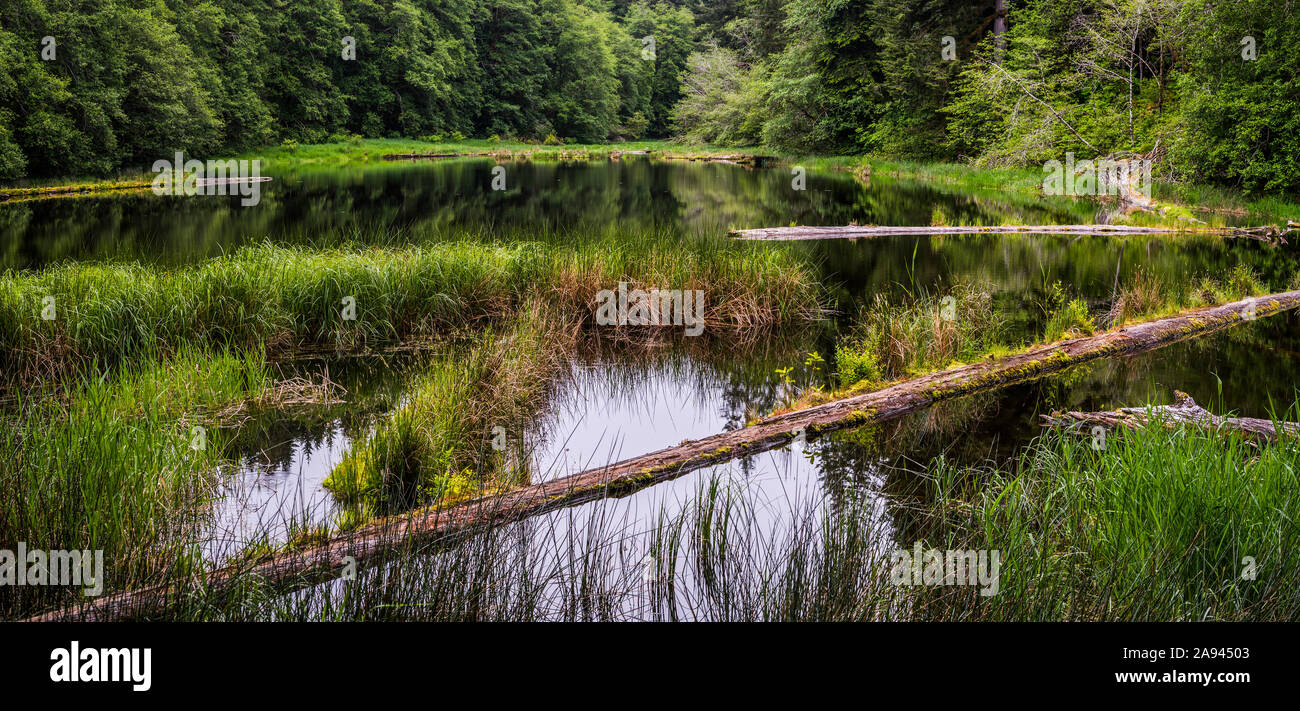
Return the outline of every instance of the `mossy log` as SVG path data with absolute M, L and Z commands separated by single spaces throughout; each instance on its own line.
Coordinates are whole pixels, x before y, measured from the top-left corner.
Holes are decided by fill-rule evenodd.
M 1295 229 L 1280 230 L 1273 226 L 1255 227 L 1148 227 L 1096 224 L 1078 225 L 1050 225 L 1034 226 L 1012 225 L 980 226 L 877 226 L 873 225 L 825 226 L 799 226 L 732 230 L 729 234 L 738 239 L 761 241 L 800 241 L 834 239 L 854 239 L 901 235 L 1017 234 L 1130 235 L 1161 235 L 1194 234 L 1249 238 L 1273 242 L 1285 242 L 1284 236 Z
M 386 154 L 382 156 L 383 160 L 391 161 L 404 160 L 417 160 L 474 157 L 513 157 L 519 155 L 526 155 L 526 153 L 519 153 L 508 151 L 498 151 L 494 152 L 460 152 L 424 153 Z
M 538 514 L 610 496 L 621 496 L 702 468 L 787 445 L 793 440 L 901 417 L 940 401 L 1029 381 L 1096 359 L 1139 353 L 1300 307 L 1300 291 L 1291 291 L 1203 309 L 1036 348 L 1017 354 L 933 373 L 870 392 L 850 395 L 808 408 L 770 417 L 738 430 L 717 434 L 562 478 L 438 510 L 429 509 L 381 520 L 315 545 L 276 553 L 255 562 L 209 572 L 204 582 L 209 592 L 221 593 L 252 577 L 273 588 L 285 591 L 335 579 L 351 557 L 359 567 L 378 563 L 386 551 L 411 549 L 475 529 L 517 521 Z M 33 620 L 109 620 L 145 616 L 163 611 L 172 597 L 185 593 L 181 586 L 160 586 L 111 594 L 79 607 L 47 613 Z
M 721 163 L 750 166 L 761 166 L 776 162 L 776 157 L 756 154 L 694 154 L 662 153 L 658 155 L 662 160 L 713 163 Z
M 1228 434 L 1238 434 L 1254 441 L 1272 441 L 1279 437 L 1279 429 L 1287 435 L 1294 436 L 1300 433 L 1300 423 L 1290 422 L 1276 422 L 1268 419 L 1216 416 L 1198 405 L 1190 395 L 1176 390 L 1174 405 L 1121 408 L 1115 411 L 1097 412 L 1055 412 L 1049 415 L 1042 415 L 1046 425 L 1058 427 L 1100 426 L 1109 430 L 1126 427 L 1144 427 L 1154 425 L 1169 427 L 1188 426 Z

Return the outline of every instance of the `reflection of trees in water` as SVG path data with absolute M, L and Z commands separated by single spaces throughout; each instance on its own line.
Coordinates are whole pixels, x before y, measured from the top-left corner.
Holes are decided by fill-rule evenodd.
M 1079 221 L 1078 209 L 1092 209 L 1090 202 L 1046 201 L 1013 193 L 960 189 L 906 181 L 876 180 L 865 186 L 845 173 L 812 172 L 803 191 L 793 190 L 789 167 L 754 170 L 726 164 L 694 164 L 637 159 L 584 162 L 506 162 L 506 191 L 491 191 L 493 160 L 471 159 L 304 170 L 282 175 L 263 185 L 260 205 L 242 208 L 238 196 L 157 197 L 145 192 L 0 206 L 0 267 L 28 267 L 68 258 L 135 257 L 172 264 L 228 252 L 240 245 L 265 241 L 320 246 L 351 242 L 409 241 L 463 230 L 501 235 L 504 239 L 576 239 L 614 227 L 682 237 L 721 237 L 727 228 L 801 224 L 929 224 L 937 212 L 949 223 L 994 224 L 1011 221 L 1029 224 Z M 820 242 L 793 246 L 819 259 L 844 311 L 882 291 L 897 295 L 960 280 L 990 282 L 1021 304 L 1031 303 L 1056 279 L 1094 301 L 1109 299 L 1121 243 L 1128 244 L 1121 267 L 1121 282 L 1143 268 L 1171 285 L 1201 274 L 1218 274 L 1244 261 L 1277 286 L 1288 282 L 1296 263 L 1286 250 L 1267 248 L 1251 241 L 1162 237 L 1117 239 L 1110 237 L 979 235 Z
M 398 401 L 412 372 L 418 371 L 420 364 L 437 354 L 429 352 L 407 355 L 313 359 L 280 364 L 277 379 L 300 377 L 315 382 L 323 382 L 326 377 L 342 389 L 344 403 L 327 406 L 312 405 L 288 408 L 266 408 L 250 413 L 250 417 L 233 431 L 227 453 L 242 466 L 265 471 L 292 471 L 296 461 L 307 451 L 318 451 L 332 443 L 341 435 L 354 441 L 368 432 L 376 417 L 392 409 Z
M 331 420 L 320 417 L 293 418 L 271 415 L 257 418 L 241 427 L 229 451 L 235 454 L 240 468 L 262 472 L 294 472 L 296 464 L 305 453 L 321 451 L 334 444 L 340 436 L 354 442 L 368 431 L 371 418 L 363 417 L 358 413 L 348 413 L 340 419 Z M 332 414 L 339 415 L 336 409 Z
M 785 395 L 776 369 L 802 363 L 808 351 L 814 347 L 822 331 L 818 327 L 796 331 L 768 331 L 746 335 L 708 335 L 692 339 L 676 334 L 643 342 L 591 339 L 582 344 L 574 362 L 598 367 L 599 378 L 583 378 L 582 387 L 593 392 L 580 392 L 561 379 L 555 402 L 576 412 L 588 413 L 590 393 L 598 400 L 616 404 L 631 412 L 647 401 L 661 400 L 685 391 L 702 398 L 701 402 L 671 402 L 673 409 L 688 413 L 691 408 L 703 408 L 705 399 L 718 415 L 720 432 L 743 428 L 750 417 L 772 411 Z M 558 430 L 558 423 L 542 414 L 534 426 L 540 428 L 539 437 L 560 442 L 573 433 Z M 738 465 L 750 472 L 752 464 L 742 460 Z M 661 393 L 657 388 L 671 382 L 670 389 Z
M 1048 379 L 1041 388 L 1042 409 L 1093 411 L 1173 403 L 1173 389 L 1185 391 L 1208 409 L 1256 417 L 1270 417 L 1270 402 L 1283 411 L 1297 400 L 1296 383 L 1300 382 L 1300 319 L 1294 314 L 1284 314 L 1233 327 L 1225 332 L 1171 345 L 1148 354 L 1102 360 L 1089 364 L 1058 378 Z
M 1284 250 L 1265 247 L 1254 241 L 1226 240 L 1209 237 L 1131 237 L 1123 240 L 1108 236 L 1033 235 L 978 235 L 900 236 L 858 240 L 828 240 L 797 246 L 822 265 L 824 281 L 836 288 L 835 295 L 842 309 L 850 314 L 855 306 L 870 304 L 878 292 L 900 301 L 921 290 L 933 290 L 959 282 L 990 284 L 995 290 L 995 302 L 1018 332 L 1036 335 L 1043 316 L 1039 307 L 1052 283 L 1059 281 L 1072 293 L 1083 296 L 1095 310 L 1108 308 L 1118 265 L 1121 289 L 1140 272 L 1155 278 L 1168 289 L 1185 286 L 1201 275 L 1221 276 L 1239 264 L 1246 263 L 1276 288 L 1284 288 L 1296 271 L 1296 260 Z
M 265 241 L 319 245 L 378 239 L 395 228 L 484 228 L 541 237 L 551 233 L 607 227 L 648 228 L 683 234 L 720 234 L 729 227 L 790 224 L 844 224 L 853 220 L 927 222 L 935 200 L 952 214 L 964 216 L 979 208 L 962 206 L 963 201 L 917 186 L 863 186 L 845 174 L 815 173 L 808 176 L 808 190 L 793 190 L 788 167 L 758 170 L 720 164 L 691 164 L 638 159 L 584 162 L 506 161 L 506 190 L 491 191 L 493 161 L 487 158 L 294 171 L 262 185 L 258 206 L 242 207 L 238 196 L 157 197 L 149 193 L 126 193 L 0 206 L 0 242 L 5 266 L 33 266 L 65 258 L 125 256 L 175 263 L 222 253 L 242 244 Z

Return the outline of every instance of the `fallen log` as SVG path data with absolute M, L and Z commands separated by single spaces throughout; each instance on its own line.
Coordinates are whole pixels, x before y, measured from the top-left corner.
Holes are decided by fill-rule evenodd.
M 751 165 L 760 166 L 778 160 L 773 156 L 750 154 L 682 154 L 664 153 L 659 156 L 665 160 L 685 161 L 689 162 L 722 163 L 738 165 Z
M 1255 238 L 1264 241 L 1285 241 L 1284 236 L 1296 230 L 1292 228 L 1282 231 L 1274 227 L 1146 227 L 1115 225 L 1093 224 L 1089 225 L 1053 225 L 1033 226 L 1011 225 L 985 226 L 876 226 L 872 225 L 826 226 L 801 226 L 731 230 L 729 234 L 740 240 L 779 241 L 794 241 L 836 239 L 855 239 L 899 235 L 949 235 L 1017 233 L 1026 234 L 1123 235 L 1160 234 L 1201 234 Z
M 1291 291 L 1208 308 L 1031 349 L 1022 353 L 937 372 L 871 392 L 850 396 L 765 419 L 741 429 L 710 436 L 555 480 L 439 510 L 423 510 L 379 521 L 304 549 L 279 552 L 250 565 L 233 566 L 209 572 L 203 582 L 209 592 L 222 593 L 251 576 L 272 589 L 289 591 L 334 579 L 345 565 L 374 565 L 383 552 L 407 546 L 422 545 L 479 528 L 512 522 L 542 513 L 611 496 L 620 496 L 713 465 L 781 447 L 802 436 L 813 437 L 840 430 L 898 418 L 937 402 L 1040 378 L 1095 359 L 1143 352 L 1230 327 L 1249 319 L 1268 316 L 1300 307 L 1300 291 Z M 82 606 L 50 612 L 30 619 L 39 621 L 120 619 L 159 613 L 171 599 L 187 594 L 182 584 L 172 584 L 119 592 Z
M 146 191 L 154 187 L 151 180 L 78 185 L 56 186 L 33 188 L 0 188 L 0 203 L 6 204 L 32 200 L 82 196 L 104 193 L 113 193 L 131 191 Z M 244 178 L 196 178 L 195 187 L 200 188 L 269 182 L 274 178 L 266 176 Z
M 152 182 L 147 180 L 138 181 L 110 182 L 77 185 L 50 186 L 27 188 L 8 188 L 0 187 L 0 202 L 16 202 L 22 199 L 31 199 L 45 197 L 54 197 L 83 194 L 132 190 L 144 190 L 152 187 Z
M 1271 441 L 1279 438 L 1278 427 L 1288 436 L 1300 435 L 1300 423 L 1288 422 L 1276 422 L 1266 419 L 1216 416 L 1199 406 L 1189 394 L 1175 390 L 1175 401 L 1174 405 L 1121 408 L 1115 411 L 1099 412 L 1080 412 L 1076 411 L 1058 412 L 1041 416 L 1047 426 L 1061 427 L 1098 426 L 1108 429 L 1143 427 L 1154 425 L 1169 427 L 1190 426 L 1208 430 L 1234 432 L 1254 441 Z
M 393 161 L 400 160 L 415 160 L 468 157 L 512 157 L 520 154 L 508 151 L 498 151 L 496 152 L 463 152 L 427 153 L 386 154 L 382 156 L 383 160 Z

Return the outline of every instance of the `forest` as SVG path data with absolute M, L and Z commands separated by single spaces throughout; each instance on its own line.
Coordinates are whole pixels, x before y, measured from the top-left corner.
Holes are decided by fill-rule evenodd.
M 1230 186 L 1252 194 L 1300 191 L 1300 115 L 1300 25 L 1296 0 L 668 0 L 657 2 L 611 0 L 10 0 L 0 7 L 0 179 L 103 175 L 146 164 L 179 149 L 203 157 L 264 146 L 399 137 L 438 140 L 473 138 L 586 143 L 671 137 L 718 146 L 759 146 L 789 154 L 856 154 L 990 166 L 1034 166 L 1072 151 L 1082 156 L 1142 156 L 1155 160 L 1158 179 Z

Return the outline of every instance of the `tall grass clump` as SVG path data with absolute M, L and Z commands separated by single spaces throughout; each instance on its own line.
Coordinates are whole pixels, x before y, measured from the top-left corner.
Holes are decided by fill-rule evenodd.
M 1051 285 L 1046 296 L 1044 308 L 1047 316 L 1044 331 L 1044 342 L 1051 343 L 1070 337 L 1092 335 L 1097 328 L 1089 312 L 1087 302 L 1082 299 L 1069 297 L 1059 282 Z
M 1288 620 L 1300 613 L 1300 553 L 1294 545 L 1295 522 L 1300 514 L 1300 451 L 1294 438 L 1258 446 L 1228 432 L 1153 427 L 1109 434 L 1103 448 L 1094 447 L 1092 438 L 1059 432 L 1050 433 L 1027 448 L 1014 468 L 993 473 L 969 500 L 970 520 L 956 528 L 950 546 L 1000 550 L 1004 561 L 1001 592 L 980 605 L 981 620 Z
M 1239 264 L 1221 276 L 1207 274 L 1179 283 L 1169 283 L 1144 271 L 1139 271 L 1122 286 L 1104 320 L 1108 327 L 1112 328 L 1128 323 L 1172 315 L 1188 309 L 1219 305 L 1253 296 L 1267 295 L 1271 289 L 1249 265 Z
M 1238 264 L 1223 277 L 1204 276 L 1195 282 L 1188 300 L 1190 306 L 1207 306 L 1239 300 L 1251 296 L 1266 295 L 1270 289 L 1250 266 L 1243 264 Z
M 358 523 L 385 512 L 430 503 L 449 503 L 494 487 L 504 488 L 528 479 L 527 458 L 519 451 L 523 417 L 534 410 L 566 358 L 573 332 L 561 332 L 552 312 L 543 304 L 528 305 L 503 331 L 491 328 L 449 355 L 437 357 L 413 383 L 405 401 L 364 440 L 353 447 L 323 484 L 348 506 L 348 523 Z M 495 433 L 507 445 L 505 449 L 493 446 Z
M 34 273 L 9 271 L 0 276 L 0 361 L 13 370 L 39 375 L 66 363 L 111 362 L 152 352 L 168 352 L 186 343 L 281 352 L 305 349 L 358 349 L 424 338 L 505 315 L 533 297 L 544 296 L 561 308 L 561 315 L 581 323 L 592 320 L 596 292 L 628 281 L 632 288 L 703 289 L 706 293 L 706 323 L 718 326 L 770 326 L 798 321 L 817 314 L 820 293 L 809 266 L 783 250 L 754 250 L 718 242 L 695 253 L 670 248 L 648 235 L 635 239 L 608 238 L 577 243 L 455 241 L 406 247 L 314 250 L 265 245 L 240 249 L 236 254 L 173 270 L 130 263 L 65 264 Z
M 197 537 L 205 508 L 211 497 L 226 435 L 211 422 L 212 415 L 231 403 L 256 398 L 273 383 L 268 367 L 258 356 L 184 350 L 173 359 L 107 375 L 82 377 L 58 392 L 20 398 L 0 423 L 0 548 L 12 549 L 20 540 L 30 549 L 104 550 L 106 589 L 119 589 L 184 574 L 193 553 L 188 547 Z M 0 615 L 13 618 L 61 603 L 80 601 L 81 589 L 0 586 Z
M 872 305 L 864 310 L 851 333 L 836 345 L 836 363 L 842 386 L 849 387 L 865 383 L 874 384 L 945 367 L 955 361 L 974 359 L 1000 343 L 1005 337 L 1005 321 L 995 310 L 990 289 L 970 284 L 957 284 L 944 291 L 921 294 L 909 303 L 892 304 L 882 295 L 877 295 Z

